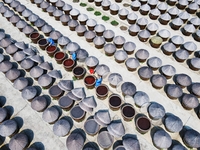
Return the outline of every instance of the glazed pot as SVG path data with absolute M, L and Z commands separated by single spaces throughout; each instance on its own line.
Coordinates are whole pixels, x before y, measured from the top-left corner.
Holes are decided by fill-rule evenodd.
M 116 111 L 114 110 L 119 110 L 119 108 L 120 108 L 122 104 L 122 100 L 120 96 L 116 94 L 113 94 L 109 96 L 109 106 L 112 110 Z
M 130 121 L 134 118 L 135 114 L 135 110 L 133 106 L 129 104 L 125 104 L 125 105 L 121 107 L 121 114 L 124 120 L 126 121 Z
M 91 75 L 89 75 L 84 78 L 84 83 L 87 88 L 90 89 L 94 88 L 96 80 L 96 77 Z
M 58 64 L 62 64 L 64 59 L 66 58 L 66 53 L 62 52 L 63 51 L 59 51 L 55 53 L 54 56 L 55 59 Z
M 108 95 L 108 93 L 109 89 L 107 85 L 103 84 L 102 84 L 96 88 L 96 95 L 97 95 L 99 99 L 105 99 Z
M 53 45 L 54 46 L 47 46 L 45 49 L 48 54 L 50 57 L 54 56 L 55 52 L 57 51 L 57 47 Z
M 46 50 L 45 49 L 48 45 L 49 44 L 47 40 L 44 38 L 41 39 L 37 41 L 39 42 L 37 42 L 39 46 L 42 50 Z
M 66 71 L 72 71 L 72 69 L 73 69 L 75 65 L 75 61 L 70 58 L 66 59 L 65 59 L 63 63 L 63 65 Z
M 32 41 L 33 43 L 37 43 L 40 38 L 40 34 L 37 32 L 32 32 L 29 36 L 29 37 Z
M 137 117 L 136 124 L 136 128 L 141 134 L 145 134 L 146 133 L 150 130 L 151 126 L 151 122 L 150 121 L 147 117 L 143 116 L 142 116 L 138 118 Z
M 74 75 L 77 79 L 82 79 L 84 76 L 86 72 L 85 68 L 81 66 L 78 66 L 74 67 L 72 71 Z

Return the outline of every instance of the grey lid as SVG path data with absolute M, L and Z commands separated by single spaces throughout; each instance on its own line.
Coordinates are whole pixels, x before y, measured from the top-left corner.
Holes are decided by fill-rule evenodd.
M 3 15 L 4 17 L 8 18 L 14 15 L 14 12 L 11 10 L 6 10 Z
M 110 43 L 109 43 L 105 45 L 104 46 L 104 51 L 108 53 L 114 53 L 116 50 L 116 46 L 114 44 Z
M 43 1 L 45 0 L 34 0 L 34 3 L 39 4 Z
M 25 148 L 26 148 L 29 143 L 28 136 L 27 135 L 22 133 L 17 133 L 19 134 L 14 135 L 11 139 L 9 143 L 9 148 L 12 150 L 21 150 Z
M 111 122 L 107 127 L 108 132 L 112 135 L 117 138 L 122 137 L 125 133 L 125 129 L 123 123 L 122 124 L 121 120 L 115 120 Z
M 50 123 L 54 122 L 55 121 L 59 118 L 59 112 L 56 107 L 52 106 L 48 108 L 43 112 L 42 117 L 45 122 Z
M 135 94 L 136 90 L 136 86 L 131 82 L 124 82 L 121 86 L 121 90 L 124 94 L 125 95 L 133 96 Z
M 98 64 L 96 68 L 95 69 L 96 73 L 101 76 L 107 75 L 110 71 L 109 67 L 107 65 L 103 64 L 99 65 Z
M 142 5 L 140 6 L 140 10 L 145 11 L 149 11 L 151 9 L 149 5 L 147 4 Z
M 6 137 L 12 135 L 17 129 L 17 125 L 16 121 L 12 120 L 7 120 L 3 122 L 0 124 L 0 134 L 1 136 Z
M 8 47 L 11 43 L 11 39 L 9 38 L 5 38 L 0 41 L 0 46 L 6 48 L 4 47 Z
M 108 79 L 109 83 L 115 86 L 118 85 L 122 80 L 123 82 L 123 80 L 122 76 L 118 73 L 111 73 L 108 77 Z
M 130 137 L 126 137 L 128 138 L 124 138 L 122 142 L 123 142 L 123 145 L 126 150 L 134 150 L 132 149 L 136 150 L 140 150 L 140 144 L 138 140 L 134 138 Z
M 176 51 L 176 46 L 172 43 L 170 42 L 168 42 L 163 45 L 163 49 L 168 52 L 172 52 L 172 53 Z
M 13 64 L 9 61 L 4 61 L 0 63 L 0 71 L 2 72 L 6 72 L 12 68 Z
M 125 8 L 121 8 L 123 9 L 120 9 L 118 14 L 124 16 L 125 16 L 129 14 L 129 11 Z
M 166 92 L 170 97 L 177 98 L 178 98 L 182 96 L 183 92 L 180 86 L 179 85 L 171 84 L 169 85 L 168 86 L 166 90 Z
M 16 11 L 19 12 L 23 12 L 26 8 L 23 4 L 19 4 L 16 8 Z
M 71 91 L 69 92 L 68 92 L 66 96 L 67 96 L 71 99 L 76 101 L 80 101 L 80 98 L 76 97 Z
M 47 62 L 41 62 L 43 63 L 39 64 L 39 67 L 45 70 L 53 70 L 53 69 L 50 63 L 46 61 Z
M 52 3 L 55 3 L 59 0 L 49 0 L 51 4 Z
M 155 145 L 157 147 L 163 149 L 161 148 L 165 149 L 166 147 L 166 149 L 170 147 L 172 143 L 172 140 L 170 136 L 167 132 L 162 129 L 160 129 L 158 130 L 154 133 L 152 138 L 153 142 Z
M 71 126 L 69 122 L 65 119 L 61 119 L 57 121 L 56 122 L 53 127 L 53 130 L 54 134 L 60 137 L 62 137 L 68 134 L 71 128 Z
M 85 63 L 87 66 L 92 67 L 98 65 L 99 61 L 95 56 L 90 56 L 86 58 Z
M 197 46 L 194 42 L 190 41 L 189 42 L 185 42 L 183 45 L 183 46 L 187 51 L 192 52 L 197 50 Z
M 138 17 L 136 13 L 132 12 L 130 13 L 129 13 L 127 17 L 129 21 L 130 20 L 137 20 Z
M 27 46 L 23 41 L 21 42 L 16 42 L 15 45 L 17 47 L 20 49 L 26 49 L 27 47 Z
M 103 131 L 99 133 L 97 137 L 97 141 L 100 146 L 100 147 L 104 148 L 108 148 L 112 145 L 114 141 L 114 137 L 111 135 L 110 135 L 108 131 Z
M 190 18 L 190 14 L 186 11 L 181 12 L 179 15 L 178 15 L 180 19 L 186 20 Z
M 168 6 L 167 3 L 163 2 L 160 2 L 157 7 L 159 10 L 167 10 Z
M 39 16 L 35 14 L 31 14 L 28 18 L 29 21 L 32 22 L 36 22 L 34 21 L 38 20 Z
M 106 38 L 112 38 L 116 35 L 115 34 L 113 30 L 105 30 L 103 33 L 103 37 Z
M 60 98 L 59 99 L 58 103 L 61 108 L 68 108 L 73 105 L 74 102 L 75 101 L 68 96 L 66 95 L 64 96 L 63 96 Z
M 45 9 L 49 7 L 50 6 L 49 2 L 44 1 L 40 4 L 40 8 L 43 8 L 41 9 L 45 8 Z
M 97 24 L 94 29 L 96 33 L 97 32 L 104 32 L 106 28 L 105 27 L 103 24 Z
M 144 38 L 149 38 L 150 36 L 150 32 L 149 31 L 145 29 L 145 30 L 140 31 L 138 35 L 139 37 Z
M 184 133 L 184 135 L 183 140 L 186 145 L 193 148 L 199 148 L 200 146 L 200 133 L 195 130 L 191 129 L 190 129 L 188 130 Z
M 4 55 L 2 54 L 0 54 L 0 64 L 4 59 Z
M 0 122 L 3 122 L 7 116 L 7 109 L 3 108 L 0 107 Z
M 45 97 L 43 96 L 38 96 L 34 98 L 31 102 L 31 108 L 36 111 L 40 111 L 44 110 L 47 106 L 47 101 Z
M 91 108 L 85 105 L 85 102 L 84 104 L 81 100 L 81 102 L 79 102 L 79 107 L 86 112 L 91 113 L 92 113 L 93 109 L 94 108 Z
M 70 12 L 70 15 L 75 16 L 79 15 L 80 13 L 78 9 L 72 8 Z
M 70 91 L 74 88 L 73 83 L 73 81 L 71 80 L 60 80 L 60 82 L 58 84 L 59 88 L 60 88 L 65 91 Z
M 88 16 L 85 14 L 81 14 L 78 16 L 78 20 L 81 21 L 87 21 L 88 20 Z
M 123 36 L 115 36 L 113 40 L 114 44 L 120 45 L 124 44 L 126 40 L 125 39 Z
M 182 60 L 185 60 L 189 58 L 189 54 L 187 50 L 181 49 L 180 49 L 176 51 L 175 54 L 176 57 Z
M 26 54 L 22 51 L 18 51 L 13 55 L 13 59 L 18 62 L 19 61 L 21 61 L 26 58 Z
M 195 2 L 193 2 L 189 4 L 188 8 L 192 10 L 198 10 L 199 9 L 199 5 Z
M 66 48 L 69 52 L 73 52 L 77 51 L 80 47 L 76 42 L 71 42 L 67 44 Z
M 200 96 L 200 83 L 198 82 L 194 82 L 196 83 L 192 83 L 192 85 L 191 89 L 192 93 L 196 94 L 194 95 Z
M 85 26 L 86 25 L 78 25 L 77 27 L 76 25 L 75 31 L 78 33 L 83 33 L 87 30 Z
M 97 24 L 96 20 L 92 19 L 88 19 L 86 23 L 87 26 L 96 26 Z
M 32 26 L 28 25 L 26 25 L 23 29 L 23 33 L 28 34 L 32 33 L 34 30 L 34 28 Z
M 148 59 L 147 64 L 152 68 L 157 68 L 161 67 L 162 63 L 162 60 L 158 57 L 152 57 Z
M 63 45 L 67 45 L 70 41 L 70 39 L 69 38 L 65 36 L 62 36 L 58 38 L 58 44 Z
M 115 3 L 114 3 L 110 5 L 110 10 L 114 11 L 118 11 L 120 7 Z
M 50 33 L 50 38 L 52 38 L 54 40 L 60 39 L 58 38 L 62 36 L 62 34 L 58 31 L 55 30 Z
M 163 14 L 160 16 L 160 19 L 167 21 L 171 20 L 171 16 L 167 13 Z
M 137 91 L 134 96 L 133 98 L 136 105 L 140 107 L 144 104 L 147 103 L 149 103 L 150 99 L 149 97 L 145 92 L 141 91 Z
M 86 96 L 86 92 L 85 94 L 84 88 L 80 87 L 81 88 L 75 88 L 70 91 L 77 97 L 81 99 L 85 98 Z
M 59 0 L 56 2 L 56 6 L 59 7 L 63 7 L 65 4 L 65 2 L 61 0 Z
M 5 38 L 5 33 L 0 31 L 0 40 L 1 40 Z
M 55 78 L 61 79 L 62 77 L 62 75 L 60 71 L 56 70 L 51 70 L 53 71 L 49 71 L 47 74 L 51 77 L 57 79 Z
M 84 34 L 85 38 L 88 39 L 92 39 L 96 36 L 95 32 L 88 30 L 90 31 L 86 31 Z
M 44 20 L 39 18 L 39 19 L 36 20 L 34 24 L 36 27 L 41 27 L 45 25 L 46 23 Z
M 89 96 L 91 97 L 85 97 L 82 101 L 86 106 L 90 108 L 94 108 L 97 107 L 97 104 L 95 99 L 94 96 Z
M 151 79 L 152 84 L 158 87 L 164 87 L 166 85 L 167 81 L 167 80 L 163 75 L 157 74 L 155 75 L 153 75 Z
M 140 25 L 147 25 L 148 24 L 148 20 L 146 18 L 142 17 L 143 18 L 139 18 L 137 21 L 137 24 Z
M 46 24 L 41 28 L 41 29 L 43 33 L 48 33 L 52 31 L 53 29 L 50 25 Z
M 56 9 L 53 13 L 53 16 L 58 17 L 59 17 L 64 13 L 60 10 Z
M 72 9 L 72 6 L 69 4 L 65 3 L 65 4 L 62 9 L 65 11 L 68 11 Z
M 38 66 L 33 67 L 30 71 L 30 76 L 34 78 L 37 78 L 41 76 L 44 72 L 44 70 Z
M 112 3 L 108 0 L 102 0 L 101 5 L 107 7 L 105 6 L 110 6 L 111 4 Z
M 140 77 L 146 79 L 150 79 L 153 74 L 153 71 L 150 67 L 144 66 L 140 68 L 139 67 L 138 73 Z
M 156 16 L 160 16 L 161 13 L 160 12 L 157 8 L 153 9 L 149 12 L 153 15 Z
M 10 5 L 12 8 L 16 8 L 20 3 L 20 2 L 16 0 L 17 1 L 12 1 L 10 4 Z
M 182 102 L 184 106 L 190 109 L 194 109 L 194 108 L 198 107 L 199 103 L 199 101 L 197 97 L 191 94 L 184 94 L 182 98 Z
M 49 12 L 53 13 L 56 9 L 56 7 L 52 5 L 48 5 L 50 6 L 45 10 L 48 12 Z
M 138 60 L 135 58 L 131 57 L 127 59 L 125 63 L 126 66 L 130 68 L 135 69 L 138 67 L 140 66 L 138 65 L 140 65 Z
M 155 23 L 150 23 L 147 25 L 147 29 L 150 31 L 157 31 L 159 28 L 157 24 Z
M 40 63 L 44 62 L 43 61 L 43 60 L 41 56 L 39 55 L 34 55 L 29 58 L 35 62 Z
M 93 119 L 88 119 L 84 124 L 84 129 L 88 134 L 92 134 L 92 135 L 97 133 L 99 131 L 100 127 L 100 125 Z
M 6 49 L 6 53 L 10 54 L 14 54 L 18 49 L 14 44 L 11 44 L 7 46 Z
M 120 60 L 118 61 L 123 61 L 127 59 L 128 57 L 127 53 L 123 50 L 119 50 L 115 52 L 114 55 L 115 59 Z
M 85 60 L 89 55 L 87 51 L 84 49 L 79 49 L 76 51 L 77 59 L 81 60 Z
M 39 85 L 44 87 L 50 85 L 52 82 L 52 76 L 51 78 L 48 74 L 44 74 L 40 76 L 38 80 L 38 83 Z
M 69 15 L 63 14 L 60 18 L 61 23 L 62 22 L 66 22 L 67 24 L 70 19 Z
M 14 81 L 13 87 L 18 90 L 22 90 L 26 87 L 28 86 L 28 82 L 27 78 L 21 77 L 20 77 Z
M 20 75 L 20 71 L 18 69 L 14 68 L 10 69 L 9 71 L 7 71 L 5 75 L 7 79 L 8 78 L 9 80 L 13 80 L 19 77 Z
M 194 67 L 198 69 L 200 69 L 200 58 L 192 58 L 190 62 L 190 64 Z
M 137 45 L 133 42 L 130 41 L 126 42 L 125 42 L 123 46 L 123 49 L 128 52 L 133 52 L 135 50 L 136 46 Z
M 141 5 L 140 1 L 138 0 L 134 0 L 136 1 L 132 1 L 131 4 L 132 7 L 140 7 Z
M 139 49 L 135 54 L 136 58 L 143 59 L 147 59 L 149 56 L 149 52 L 147 50 L 143 49 Z
M 158 4 L 158 0 L 148 0 L 148 4 L 153 5 L 157 5 Z
M 182 86 L 188 86 L 192 84 L 192 80 L 189 75 L 181 73 L 182 74 L 177 74 L 176 79 L 176 83 L 177 83 Z
M 177 7 L 173 7 L 169 9 L 168 12 L 168 13 L 172 15 L 176 15 L 179 14 L 179 9 Z
M 9 9 L 7 6 L 3 5 L 0 10 L 1 15 L 2 14 L 5 12 L 7 12 L 5 11 Z
M 94 118 L 95 120 L 99 125 L 104 126 L 110 123 L 111 121 L 111 119 L 110 114 L 108 110 L 99 110 L 95 113 Z
M 191 18 L 190 21 L 193 25 L 198 26 L 200 25 L 200 18 L 198 17 L 193 17 L 195 18 Z
M 81 150 L 84 144 L 84 138 L 83 137 L 80 133 L 76 132 L 78 133 L 71 133 L 67 138 L 66 143 L 67 149 L 74 150 Z
M 22 13 L 22 16 L 25 17 L 29 17 L 32 13 L 32 11 L 26 8 Z
M 194 33 L 196 29 L 195 28 L 193 24 L 187 24 L 183 27 L 185 31 L 190 33 Z
M 171 76 L 175 75 L 176 71 L 176 69 L 171 65 L 163 65 L 161 68 L 161 70 L 164 75 Z
M 31 86 L 28 86 L 23 89 L 21 94 L 23 98 L 28 100 L 34 98 L 35 97 L 37 93 L 37 89 L 35 87 Z
M 171 35 L 170 31 L 166 29 L 163 29 L 159 31 L 158 34 L 160 37 L 165 38 L 169 38 Z
M 23 60 L 20 64 L 20 66 L 24 69 L 30 69 L 34 64 L 34 62 L 29 58 L 27 58 Z
M 16 25 L 17 28 L 23 28 L 28 24 L 23 20 L 19 20 Z
M 8 20 L 12 23 L 17 23 L 20 19 L 21 18 L 17 15 L 14 15 Z M 0 38 L 1 40 L 1 36 Z
M 179 0 L 178 3 L 179 4 L 183 6 L 187 6 L 189 4 L 188 1 L 189 0 Z
M 174 133 L 177 132 L 181 131 L 183 127 L 183 123 L 181 119 L 178 117 L 172 114 L 171 114 L 169 115 L 168 115 L 165 117 L 164 124 L 167 130 Z
M 151 103 L 148 108 L 148 112 L 151 117 L 156 120 L 163 118 L 165 114 L 165 108 L 160 104 L 156 102 L 151 102 Z

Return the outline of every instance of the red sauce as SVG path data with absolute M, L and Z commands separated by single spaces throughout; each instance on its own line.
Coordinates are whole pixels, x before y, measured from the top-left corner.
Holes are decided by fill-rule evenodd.
M 63 52 L 59 52 L 55 54 L 55 58 L 57 59 L 61 59 L 65 56 Z
M 87 76 L 84 81 L 85 81 L 86 84 L 93 84 L 95 82 L 95 78 L 92 76 Z

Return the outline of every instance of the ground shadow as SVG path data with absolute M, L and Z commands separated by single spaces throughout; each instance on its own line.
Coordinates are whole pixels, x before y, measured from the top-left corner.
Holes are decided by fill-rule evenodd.
M 82 138 L 83 136 L 84 142 L 86 139 L 86 135 L 84 130 L 80 128 L 78 128 L 74 130 L 70 133 L 72 134 L 73 133 L 77 134 L 81 134 Z
M 39 150 L 45 150 L 45 148 L 43 144 L 44 143 L 38 142 L 33 143 L 30 147 L 33 148 L 35 148 Z
M 21 129 L 24 123 L 23 119 L 20 117 L 14 117 L 13 120 L 16 121 L 18 129 L 19 131 Z
M 6 144 L 2 146 L 1 149 L 2 150 L 10 150 L 8 144 Z
M 87 149 L 92 148 L 96 150 L 100 150 L 98 145 L 96 144 L 98 143 L 93 142 L 89 142 L 85 144 L 83 148 L 84 149 L 89 148 Z
M 7 117 L 5 118 L 10 119 L 14 112 L 14 108 L 12 106 L 8 105 L 4 107 L 6 109 L 7 113 Z
M 4 96 L 0 96 L 0 107 L 3 107 L 5 105 L 6 101 L 6 97 Z
M 175 140 L 172 140 L 172 144 L 171 145 L 167 150 L 173 150 L 175 145 L 179 145 L 182 146 L 183 150 L 186 150 L 186 149 L 179 141 Z M 179 148 L 181 149 L 180 146 Z M 185 148 L 185 149 L 184 149 L 184 148 Z
M 118 146 L 123 145 L 122 142 L 122 140 L 118 140 L 114 142 L 116 143 L 113 144 L 113 149 L 114 149 Z
M 26 129 L 20 132 L 23 133 L 26 135 L 27 135 L 29 143 L 31 143 L 34 137 L 34 135 L 33 131 L 29 129 Z
M 74 124 L 72 118 L 68 116 L 65 116 L 60 119 L 64 119 L 68 121 L 70 125 L 70 131 L 71 129 L 72 128 Z
M 0 146 L 4 143 L 5 139 L 5 137 L 2 137 L 0 134 Z

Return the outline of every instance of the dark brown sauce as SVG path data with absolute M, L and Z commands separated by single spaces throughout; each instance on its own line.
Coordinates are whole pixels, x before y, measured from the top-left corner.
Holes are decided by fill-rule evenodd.
M 144 118 L 140 118 L 139 120 L 138 118 L 138 127 L 144 130 L 148 130 L 150 127 L 150 123 L 148 119 Z
M 124 116 L 129 117 L 133 117 L 135 115 L 135 111 L 134 108 L 133 108 L 130 106 L 126 106 L 124 107 L 123 108 L 123 112 Z
M 74 67 L 73 73 L 76 75 L 81 75 L 84 71 L 85 70 L 81 67 L 76 67 L 75 69 Z
M 121 101 L 120 97 L 116 96 L 112 96 L 110 99 L 110 103 L 111 105 L 117 107 L 115 106 L 120 106 L 121 102 Z
M 105 95 L 108 91 L 107 87 L 103 85 L 102 85 L 98 87 L 97 88 L 96 90 L 99 95 Z

